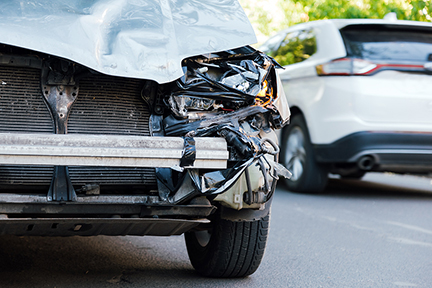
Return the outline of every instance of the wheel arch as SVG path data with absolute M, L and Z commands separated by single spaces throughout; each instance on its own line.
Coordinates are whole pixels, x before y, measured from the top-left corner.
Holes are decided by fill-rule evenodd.
M 313 145 L 310 141 L 310 134 L 304 114 L 298 107 L 293 106 L 291 109 L 292 116 L 291 124 L 284 128 L 281 140 L 281 163 L 286 164 L 285 154 L 288 141 L 289 133 L 297 126 L 302 132 L 304 138 L 304 149 L 301 151 L 305 151 L 301 174 L 296 180 L 288 179 L 284 179 L 285 184 L 288 189 L 292 191 L 312 193 L 321 193 L 325 188 L 328 178 L 328 167 L 317 163 Z
M 298 115 L 301 115 L 303 118 L 306 124 L 306 125 L 308 129 L 308 124 L 304 114 L 302 110 L 297 106 L 291 106 L 290 109 L 291 114 L 290 118 L 291 120 Z M 282 131 L 280 140 L 282 140 L 287 132 L 287 126 L 288 128 L 290 124 L 286 125 Z M 309 128 L 308 131 L 308 136 L 310 140 Z M 281 146 L 282 144 L 282 142 L 280 141 Z

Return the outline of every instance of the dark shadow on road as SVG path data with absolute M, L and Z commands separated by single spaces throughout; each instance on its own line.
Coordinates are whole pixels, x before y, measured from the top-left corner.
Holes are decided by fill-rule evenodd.
M 432 192 L 426 190 L 403 187 L 389 184 L 385 184 L 368 181 L 356 180 L 334 179 L 329 179 L 329 182 L 324 192 L 322 195 L 329 195 L 337 196 L 335 195 L 350 197 L 394 197 L 401 198 L 399 197 L 416 198 L 427 198 L 432 199 Z
M 330 178 L 326 188 L 322 193 L 312 194 L 308 195 L 350 198 L 411 198 L 415 199 L 420 198 L 432 200 L 432 186 L 429 178 L 425 178 L 410 176 L 396 175 L 386 176 L 384 175 L 376 176 L 380 173 L 376 173 L 373 177 L 366 177 L 362 180 L 346 179 Z M 288 191 L 281 183 L 277 185 L 280 190 Z
M 216 285 L 223 286 L 224 281 L 239 287 L 248 287 L 253 279 L 249 278 L 241 279 L 210 279 L 202 277 L 194 271 L 184 251 L 178 251 L 184 249 L 183 239 L 166 237 L 161 238 L 164 245 L 160 245 L 159 237 L 108 237 L 104 236 L 90 237 L 32 237 L 0 236 L 0 288 L 11 287 L 18 288 L 27 287 L 212 287 Z

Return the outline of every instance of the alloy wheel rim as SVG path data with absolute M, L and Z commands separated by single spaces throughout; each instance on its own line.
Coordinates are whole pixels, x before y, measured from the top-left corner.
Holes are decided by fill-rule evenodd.
M 306 155 L 305 144 L 305 138 L 303 132 L 300 127 L 296 126 L 291 131 L 288 137 L 286 148 L 286 152 L 285 163 L 286 168 L 292 172 L 292 176 L 290 181 L 296 181 L 303 175 L 305 164 Z

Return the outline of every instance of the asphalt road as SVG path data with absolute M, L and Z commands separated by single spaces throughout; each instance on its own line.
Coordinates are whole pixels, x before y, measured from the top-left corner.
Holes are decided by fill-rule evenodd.
M 306 195 L 291 193 L 280 187 L 276 193 L 273 205 L 270 236 L 265 257 L 258 271 L 250 277 L 242 279 L 206 279 L 196 274 L 189 262 L 182 236 L 170 237 L 71 237 L 67 238 L 21 237 L 0 237 L 0 287 L 198 287 L 403 287 L 432 287 L 432 183 L 430 178 L 384 174 L 369 174 L 361 181 L 332 179 L 323 195 Z

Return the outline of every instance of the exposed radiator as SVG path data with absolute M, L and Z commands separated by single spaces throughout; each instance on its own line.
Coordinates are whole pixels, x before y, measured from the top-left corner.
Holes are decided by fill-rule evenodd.
M 121 184 L 136 185 L 143 184 L 146 186 L 150 186 L 154 188 L 156 184 L 155 172 L 153 168 L 128 168 L 106 167 L 69 167 L 69 169 L 71 180 L 74 185 L 83 185 L 87 183 L 97 183 L 103 185 L 109 185 Z
M 54 125 L 49 111 L 42 98 L 40 83 L 41 74 L 40 69 L 15 67 L 10 67 L 0 66 L 0 132 L 54 133 Z
M 7 185 L 50 185 L 52 178 L 53 171 L 53 167 L 46 166 L 42 166 L 32 167 L 26 166 L 0 165 L 0 184 Z
M 78 98 L 73 106 L 69 117 L 68 126 L 68 133 L 93 134 L 106 134 L 127 135 L 150 136 L 149 129 L 149 110 L 141 98 L 142 81 L 135 79 L 131 79 L 107 76 L 98 74 L 100 75 L 93 75 L 80 81 Z
M 98 167 L 69 167 L 70 176 L 73 185 L 81 186 L 90 183 L 96 183 L 102 185 L 141 185 L 150 186 L 146 188 L 154 188 L 156 184 L 154 169 L 148 168 Z M 0 165 L 0 185 L 24 185 L 49 186 L 52 179 L 53 167 L 41 166 L 24 166 Z
M 141 98 L 142 80 L 114 77 L 96 74 L 80 81 L 78 98 L 72 108 L 68 123 L 68 133 L 149 136 L 149 110 Z M 0 132 L 49 133 L 54 133 L 54 125 L 48 109 L 43 100 L 40 88 L 40 69 L 0 66 Z M 147 189 L 152 189 L 156 187 L 156 180 L 154 168 L 81 167 L 69 167 L 72 184 L 79 186 L 89 183 L 97 183 L 101 185 L 143 185 Z M 53 167 L 0 165 L 0 186 L 49 186 L 52 178 Z

